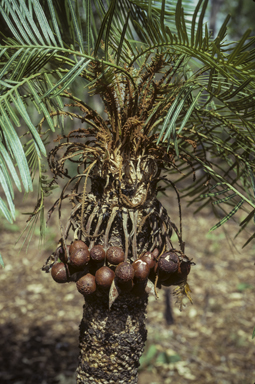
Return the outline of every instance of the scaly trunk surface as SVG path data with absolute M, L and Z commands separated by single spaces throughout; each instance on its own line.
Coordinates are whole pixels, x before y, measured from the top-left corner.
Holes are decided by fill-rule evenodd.
M 147 334 L 145 323 L 145 315 L 147 303 L 147 293 L 142 297 L 137 297 L 128 293 L 118 297 L 109 311 L 108 296 L 98 294 L 93 297 L 87 298 L 84 307 L 83 318 L 80 327 L 80 350 L 79 365 L 77 371 L 77 383 L 82 384 L 91 383 L 102 384 L 111 383 L 115 384 L 122 383 L 127 383 L 134 384 L 138 382 L 138 374 L 139 360 L 143 352 Z

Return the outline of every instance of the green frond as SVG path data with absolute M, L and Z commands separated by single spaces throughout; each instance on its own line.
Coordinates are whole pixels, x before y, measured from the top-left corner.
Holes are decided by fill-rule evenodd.
M 180 180 L 203 169 L 204 174 L 188 186 L 184 193 L 191 198 L 190 202 L 213 203 L 220 207 L 226 203 L 233 209 L 220 221 L 219 225 L 233 216 L 243 204 L 254 212 L 255 132 L 255 52 L 254 48 L 255 38 L 248 29 L 237 43 L 226 40 L 227 27 L 230 17 L 226 17 L 215 39 L 211 37 L 205 20 L 208 0 L 200 0 L 194 5 L 191 1 L 93 0 L 34 0 L 28 3 L 20 0 L 1 0 L 0 10 L 8 35 L 1 37 L 0 54 L 0 138 L 1 182 L 5 193 L 7 204 L 1 200 L 1 207 L 7 219 L 11 219 L 14 212 L 11 178 L 20 190 L 22 182 L 25 191 L 30 191 L 37 171 L 42 172 L 42 159 L 46 154 L 44 137 L 47 130 L 54 132 L 66 116 L 79 116 L 66 111 L 65 103 L 76 79 L 89 95 L 99 94 L 103 100 L 109 121 L 106 125 L 76 94 L 69 100 L 83 112 L 80 116 L 96 133 L 101 129 L 106 135 L 111 134 L 116 142 L 125 138 L 126 130 L 122 127 L 142 125 L 141 135 L 158 149 L 167 154 L 173 154 L 178 168 L 184 175 Z M 19 134 L 21 124 L 27 125 L 28 141 L 24 144 Z M 33 104 L 41 118 L 35 123 L 27 109 Z M 40 198 L 41 203 L 47 193 L 40 178 Z M 43 215 L 43 209 L 33 213 L 31 221 L 35 222 L 34 216 Z M 241 229 L 252 219 L 249 211 Z M 227 195 L 216 201 L 218 195 L 227 188 Z M 97 123 L 86 118 L 87 113 L 93 116 Z M 40 216 L 42 229 L 45 220 Z M 209 189 L 214 185 L 218 185 L 214 191 Z M 223 160 L 224 166 L 219 163 L 218 159 Z
M 28 166 L 20 140 L 11 122 L 3 108 L 2 109 L 0 104 L 0 108 L 2 115 L 0 118 L 0 124 L 2 133 L 2 137 L 4 140 L 9 152 L 13 156 L 15 157 L 20 173 L 23 184 L 26 192 L 31 191 L 32 189 L 32 184 L 29 170 Z
M 22 231 L 19 237 L 16 242 L 16 245 L 21 239 L 23 240 L 21 244 L 20 248 L 23 248 L 24 245 L 27 244 L 27 249 L 33 237 L 36 226 L 39 216 L 40 215 L 35 215 L 27 223 L 25 227 Z
M 14 195 L 12 186 L 11 182 L 10 177 L 4 166 L 4 162 L 2 158 L 0 156 L 0 182 L 4 192 L 9 206 L 9 210 L 12 217 L 15 221 L 15 208 L 13 203 Z
M 6 205 L 6 204 L 0 196 L 0 209 L 2 213 L 3 213 L 5 217 L 11 224 L 13 223 L 13 219 L 11 214 L 9 210 Z
M 48 6 L 50 12 L 51 18 L 51 22 L 53 26 L 54 33 L 56 34 L 58 41 L 61 47 L 63 47 L 63 42 L 59 27 L 57 20 L 57 16 L 54 8 L 53 1 L 54 0 L 47 0 Z M 57 45 L 56 43 L 55 45 Z
M 249 244 L 255 237 L 255 233 L 251 236 L 250 237 L 245 243 L 242 248 L 243 248 Z
M 55 97 L 57 96 L 65 90 L 88 65 L 90 62 L 90 60 L 84 61 L 87 59 L 83 58 L 85 59 L 82 59 L 65 75 L 55 84 L 53 88 L 49 89 L 46 93 L 42 95 L 41 99 L 44 99 L 52 95 Z M 60 85 L 62 85 L 61 89 Z
M 3 156 L 3 158 L 9 170 L 10 175 L 11 175 L 16 186 L 19 191 L 21 192 L 21 184 L 17 173 L 13 164 L 13 162 L 9 154 L 3 144 L 0 141 L 0 150 Z
M 0 253 L 0 264 L 4 269 L 5 264 L 4 266 L 4 262 Z
M 80 51 L 83 52 L 83 40 L 82 33 L 80 27 L 79 17 L 79 13 L 74 10 L 73 4 L 72 0 L 68 0 L 68 3 L 71 15 L 72 23 L 73 28 L 74 28 Z

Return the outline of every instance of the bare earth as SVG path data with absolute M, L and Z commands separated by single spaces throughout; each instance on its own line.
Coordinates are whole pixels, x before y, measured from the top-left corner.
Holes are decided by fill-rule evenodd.
M 253 384 L 255 380 L 255 339 L 252 334 L 255 323 L 254 296 L 255 292 L 254 265 L 254 241 L 242 251 L 242 246 L 250 234 L 246 232 L 233 241 L 234 236 L 238 229 L 237 223 L 230 221 L 225 227 L 234 244 L 230 244 L 226 233 L 219 229 L 208 235 L 209 230 L 217 221 L 209 210 L 194 216 L 192 208 L 186 209 L 184 204 L 183 229 L 187 255 L 193 258 L 196 263 L 191 272 L 189 282 L 192 292 L 193 306 L 189 302 L 181 313 L 172 298 L 174 325 L 167 325 L 164 314 L 165 310 L 165 296 L 163 290 L 159 291 L 159 299 L 150 296 L 148 311 L 148 340 L 141 364 L 139 384 L 184 384 L 188 383 L 205 384 Z M 24 248 L 19 252 L 19 247 L 14 245 L 25 224 L 26 217 L 21 212 L 32 211 L 31 196 L 17 205 L 19 213 L 15 226 L 11 228 L 1 216 L 0 223 L 1 240 L 0 251 L 7 266 L 0 270 L 0 384 L 74 384 L 78 353 L 78 328 L 82 314 L 83 298 L 77 291 L 74 284 L 59 285 L 54 282 L 50 275 L 42 272 L 41 268 L 47 258 L 55 247 L 60 236 L 57 224 L 57 214 L 52 217 L 43 247 L 38 247 L 38 235 L 37 231 L 28 251 Z M 162 199 L 173 221 L 178 225 L 178 205 L 175 195 L 171 193 Z

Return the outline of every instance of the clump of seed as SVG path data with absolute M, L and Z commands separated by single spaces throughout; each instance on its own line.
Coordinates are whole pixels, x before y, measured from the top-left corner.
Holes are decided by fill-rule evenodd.
M 84 249 L 88 250 L 88 248 L 86 244 L 81 240 L 76 240 L 70 245 L 69 252 L 70 254 L 75 252 L 80 249 Z
M 152 253 L 153 252 L 146 252 L 141 258 L 140 260 L 145 261 L 148 265 L 150 269 L 155 267 L 156 261 L 156 259 Z
M 83 241 L 79 240 L 75 240 L 70 246 L 69 250 L 70 260 L 70 265 L 78 269 L 83 269 L 89 262 L 90 258 L 90 254 L 87 246 Z
M 90 256 L 91 260 L 97 263 L 104 261 L 105 257 L 105 252 L 102 245 L 95 245 L 90 251 Z
M 65 283 L 69 281 L 70 276 L 70 272 L 67 264 L 65 264 L 62 262 L 58 263 L 56 263 L 52 266 L 51 271 L 51 275 L 54 280 L 58 283 Z
M 70 265 L 78 269 L 82 269 L 86 266 L 88 265 L 90 258 L 90 254 L 88 250 L 83 248 L 81 248 L 72 253 L 70 251 Z
M 134 281 L 137 282 L 145 281 L 147 279 L 150 272 L 150 268 L 147 262 L 141 259 L 138 259 L 132 263 L 132 267 L 134 268 Z
M 179 260 L 178 255 L 174 252 L 169 251 L 161 255 L 156 266 L 156 271 L 158 274 L 160 282 L 161 281 L 163 281 L 169 278 L 169 276 L 177 271 L 179 266 Z
M 86 296 L 90 295 L 96 291 L 96 287 L 95 276 L 89 273 L 87 273 L 87 274 L 83 276 L 76 282 L 77 290 L 82 294 L 85 296 Z
M 116 283 L 121 290 L 124 291 L 130 291 L 134 285 L 133 280 L 135 271 L 131 264 L 127 262 L 122 262 L 116 267 L 115 274 L 115 279 Z
M 186 282 L 188 274 L 190 273 L 191 264 L 193 264 L 188 260 L 186 261 L 182 261 L 177 271 L 169 276 L 168 279 L 164 280 L 162 283 L 162 285 L 166 286 L 177 285 L 182 284 L 180 283 Z
M 96 271 L 95 276 L 95 280 L 98 287 L 103 289 L 106 290 L 110 289 L 113 279 L 114 281 L 115 274 L 113 271 L 113 270 L 106 266 L 103 266 Z
M 123 262 L 124 262 L 124 252 L 121 247 L 115 246 L 113 246 L 109 248 L 106 253 L 106 257 L 108 262 L 113 265 L 117 265 Z

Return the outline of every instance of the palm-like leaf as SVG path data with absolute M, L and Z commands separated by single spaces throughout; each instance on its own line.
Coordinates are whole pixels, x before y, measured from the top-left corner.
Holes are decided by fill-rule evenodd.
M 184 191 L 194 201 L 214 201 L 222 191 L 227 190 L 217 203 L 228 203 L 234 207 L 219 224 L 234 214 L 241 205 L 250 206 L 255 211 L 253 174 L 255 166 L 254 161 L 255 83 L 254 38 L 250 38 L 249 29 L 237 44 L 230 44 L 226 39 L 227 17 L 220 30 L 216 39 L 212 40 L 204 20 L 208 0 L 199 2 L 195 8 L 179 0 L 174 8 L 171 1 L 147 1 L 123 0 L 91 1 L 31 0 L 27 2 L 16 0 L 0 0 L 0 9 L 5 25 L 0 51 L 0 81 L 1 139 L 0 152 L 2 156 L 0 178 L 9 207 L 1 199 L 0 206 L 8 220 L 14 218 L 12 187 L 8 171 L 12 174 L 16 186 L 20 188 L 19 176 L 13 170 L 17 164 L 25 191 L 32 190 L 32 181 L 29 169 L 28 150 L 23 148 L 17 133 L 21 118 L 25 123 L 32 138 L 33 154 L 33 170 L 41 164 L 41 156 L 46 154 L 43 142 L 43 122 L 46 121 L 53 132 L 58 125 L 58 111 L 64 111 L 64 99 L 70 96 L 65 92 L 79 76 L 84 86 L 101 95 L 106 104 L 105 89 L 115 88 L 117 81 L 130 82 L 134 95 L 132 107 L 127 115 L 135 117 L 143 102 L 149 105 L 142 113 L 143 134 L 151 139 L 155 147 L 160 147 L 165 151 L 175 153 L 177 166 L 187 176 L 192 173 L 186 165 L 191 163 L 195 170 L 203 169 L 205 173 Z M 141 80 L 149 67 L 157 64 L 162 81 L 159 93 L 153 91 L 149 83 Z M 27 101 L 32 102 L 44 118 L 36 127 L 27 111 Z M 44 189 L 50 185 L 41 183 L 41 207 L 43 207 Z M 116 110 L 109 109 L 112 120 L 116 122 Z M 81 106 L 85 103 L 72 95 L 73 100 Z M 253 217 L 249 212 L 242 229 Z M 151 84 L 157 89 L 155 77 L 151 77 Z M 151 106 L 145 95 L 154 97 Z M 218 162 L 217 158 L 224 159 L 224 167 Z M 119 109 L 124 108 L 120 100 Z M 208 189 L 215 185 L 213 192 Z

